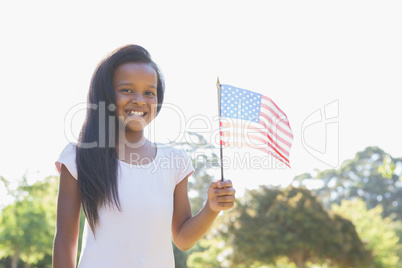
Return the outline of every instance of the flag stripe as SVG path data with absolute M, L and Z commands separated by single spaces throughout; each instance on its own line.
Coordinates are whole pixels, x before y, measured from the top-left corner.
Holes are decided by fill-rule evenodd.
M 275 117 L 279 119 L 278 121 L 285 124 L 286 125 L 285 129 L 288 129 L 288 133 L 290 133 L 293 139 L 293 136 L 290 125 L 285 113 L 269 98 L 264 96 L 262 96 L 261 107 L 265 108 L 267 110 L 271 112 L 266 114 L 268 114 L 272 113 Z
M 273 150 L 284 159 L 288 162 L 290 161 L 280 152 L 275 148 L 273 147 L 271 143 L 268 142 L 264 139 L 260 137 L 258 137 L 254 135 L 249 135 L 249 138 L 263 143 Z M 236 144 L 241 147 L 245 145 L 248 147 L 254 148 L 257 149 L 264 149 L 259 145 L 247 142 L 242 142 L 234 141 L 228 140 L 230 141 L 226 141 L 231 145 Z M 240 136 L 241 137 L 243 135 L 236 133 L 230 133 L 230 137 L 236 136 Z
M 282 162 L 289 167 L 290 167 L 288 159 L 279 157 L 279 156 L 274 153 L 276 152 L 273 152 L 265 148 L 251 147 L 252 148 L 257 149 L 264 152 L 269 154 L 276 158 Z M 235 146 L 244 147 L 244 144 L 235 142 L 229 142 L 221 141 L 221 144 L 224 146 Z
M 287 130 L 283 128 L 277 123 L 272 122 L 271 118 L 266 114 L 261 111 L 260 114 L 263 118 L 267 119 L 271 125 L 276 126 L 277 129 L 282 133 L 292 139 L 293 139 L 293 134 Z M 266 127 L 268 126 L 262 121 L 264 120 L 260 120 L 260 124 L 261 124 Z
M 273 99 L 270 99 L 270 98 L 263 95 L 261 95 L 262 99 L 265 100 L 269 101 L 269 102 L 275 106 L 277 110 L 287 118 L 285 113 L 271 100 Z
M 273 114 L 275 119 L 279 119 L 279 121 L 285 123 L 288 128 L 290 128 L 289 122 L 286 120 L 286 116 L 282 114 L 280 115 L 275 112 L 277 111 L 275 111 L 270 107 L 266 104 L 262 102 L 261 103 L 261 107 L 265 109 L 271 113 Z
M 286 136 L 292 141 L 293 139 L 293 134 L 291 128 L 287 127 L 283 122 L 284 121 L 277 120 L 275 123 L 271 118 L 271 117 L 262 111 L 260 113 L 260 117 L 264 120 L 260 120 L 260 124 L 264 126 L 265 128 L 267 125 L 271 126 L 271 131 L 276 130 L 279 135 L 281 135 L 281 133 Z
M 270 103 L 266 101 L 262 100 L 264 101 L 261 101 L 261 107 L 265 109 L 270 112 L 266 112 L 269 114 L 273 114 L 275 119 L 276 118 L 280 120 L 279 121 L 284 123 L 288 129 L 289 128 L 290 128 L 289 122 L 285 114 L 282 113 L 278 111 L 275 111 L 276 109 L 272 107 L 272 103 Z M 261 110 L 263 110 L 262 108 Z
M 289 156 L 289 153 L 291 145 L 289 144 L 283 144 L 282 142 L 278 142 L 277 140 L 274 141 L 267 131 L 265 131 L 259 128 L 253 126 L 237 124 L 231 124 L 225 123 L 227 124 L 221 124 L 227 126 L 232 126 L 234 130 L 228 129 L 221 129 L 222 136 L 226 137 L 230 137 L 232 133 L 236 133 L 236 136 L 248 136 L 252 134 L 258 134 L 265 138 L 265 143 L 270 143 L 278 149 L 282 151 L 285 155 Z M 245 131 L 240 131 L 243 133 L 238 133 L 237 134 L 236 129 L 243 130 Z M 248 130 L 253 130 L 258 132 L 259 133 L 252 132 L 248 132 Z
M 266 138 L 266 142 L 270 142 L 274 146 L 279 149 L 286 154 L 288 154 L 288 151 L 290 151 L 290 145 L 283 144 L 282 142 L 279 142 L 279 140 L 274 140 L 268 133 L 257 128 L 254 128 L 254 131 L 250 133 L 238 133 L 237 135 L 247 136 L 250 135 L 254 134 L 258 134 L 265 138 Z M 234 129 L 234 131 L 229 130 L 231 129 L 225 130 L 223 129 L 220 131 L 224 133 L 223 137 L 230 137 L 230 133 L 236 133 Z M 257 133 L 255 132 L 256 130 L 257 132 Z
M 290 148 L 286 149 L 273 143 L 265 133 L 254 133 L 257 135 L 248 134 L 247 137 L 248 138 L 245 142 L 249 142 L 247 141 L 252 139 L 257 140 L 263 143 L 263 144 L 258 145 L 254 143 L 255 147 L 258 146 L 261 148 L 265 147 L 269 147 L 276 151 L 277 151 L 278 154 L 284 155 L 289 158 L 289 152 Z M 245 137 L 245 135 L 240 133 L 234 132 L 221 132 L 221 137 L 231 138 L 235 139 L 235 137 Z M 257 139 L 254 138 L 259 138 Z
M 281 136 L 276 132 L 272 131 L 270 127 L 264 124 L 265 125 L 259 124 L 257 124 L 253 122 L 244 124 L 240 123 L 226 122 L 222 122 L 221 120 L 220 125 L 220 126 L 224 128 L 233 128 L 233 129 L 237 128 L 249 130 L 255 130 L 260 131 L 268 135 L 273 140 L 278 141 L 274 143 L 281 143 L 283 147 L 289 147 L 290 150 L 292 140 L 290 139 L 286 136 Z
M 289 158 L 289 149 L 285 149 L 282 147 L 278 145 L 273 143 L 268 136 L 264 133 L 254 133 L 258 135 L 247 134 L 247 140 L 245 140 L 245 143 L 248 144 L 248 140 L 254 139 L 263 143 L 263 145 L 260 145 L 254 144 L 255 146 L 264 147 L 268 146 L 269 147 L 273 149 L 279 154 L 284 155 Z M 234 132 L 220 132 L 222 137 L 234 138 L 235 137 L 245 137 L 245 135 L 240 133 Z M 229 142 L 231 141 L 230 139 Z
M 290 168 L 290 166 L 289 162 L 282 161 L 284 160 L 282 159 L 276 155 L 272 152 L 266 149 L 258 149 L 260 150 L 271 155 L 276 158 L 282 162 L 287 166 Z
M 261 125 L 266 128 L 269 129 L 276 139 L 280 141 L 286 145 L 286 146 L 291 147 L 292 138 L 288 136 L 284 135 L 279 135 L 281 134 L 276 131 L 276 132 L 271 131 L 269 126 L 264 123 L 266 122 L 261 122 Z

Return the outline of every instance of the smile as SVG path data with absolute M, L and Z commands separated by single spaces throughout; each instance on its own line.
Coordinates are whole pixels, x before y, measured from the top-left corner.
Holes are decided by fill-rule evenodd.
M 148 112 L 138 111 L 128 110 L 126 111 L 125 111 L 127 115 L 131 117 L 135 116 L 139 116 L 142 117 L 146 115 L 147 113 Z

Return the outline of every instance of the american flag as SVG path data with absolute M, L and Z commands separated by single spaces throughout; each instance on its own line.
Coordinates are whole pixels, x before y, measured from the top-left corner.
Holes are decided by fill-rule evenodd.
M 289 154 L 293 138 L 292 131 L 285 113 L 269 98 L 261 94 L 249 90 L 243 89 L 228 85 L 220 84 L 220 139 L 221 145 L 226 146 L 251 147 L 267 153 L 278 159 L 290 168 Z

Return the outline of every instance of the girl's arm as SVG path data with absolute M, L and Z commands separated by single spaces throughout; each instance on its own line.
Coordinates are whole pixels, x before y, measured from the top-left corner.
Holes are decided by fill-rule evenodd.
M 59 191 L 58 195 L 56 228 L 53 251 L 53 268 L 69 268 L 76 267 L 79 231 L 80 211 L 80 207 L 81 203 L 78 188 L 78 183 L 63 164 L 62 166 L 60 176 Z
M 193 246 L 203 237 L 210 227 L 221 210 L 226 210 L 233 207 L 235 198 L 235 191 L 232 187 L 232 182 L 229 180 L 221 182 L 212 182 L 208 190 L 208 200 L 200 212 L 196 216 L 192 217 L 190 203 L 189 203 L 187 186 L 188 180 L 188 176 L 176 186 L 174 194 L 174 208 L 172 226 L 172 234 L 174 243 L 179 249 L 184 251 L 189 249 Z

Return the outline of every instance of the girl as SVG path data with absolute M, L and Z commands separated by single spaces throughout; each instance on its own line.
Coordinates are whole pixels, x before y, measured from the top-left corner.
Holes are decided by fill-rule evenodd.
M 68 144 L 62 152 L 56 164 L 60 173 L 56 229 L 53 252 L 53 268 L 75 267 L 78 242 L 80 210 L 81 203 L 86 216 L 79 267 L 83 268 L 94 267 L 98 268 L 107 267 L 175 267 L 171 240 L 182 250 L 188 250 L 203 237 L 220 211 L 229 209 L 234 205 L 235 193 L 231 181 L 212 182 L 208 190 L 208 199 L 203 208 L 196 216 L 192 216 L 187 191 L 188 178 L 194 171 L 185 152 L 160 144 L 154 144 L 144 137 L 144 127 L 150 123 L 161 110 L 164 94 L 164 83 L 157 65 L 152 61 L 148 52 L 140 46 L 128 45 L 115 50 L 98 65 L 92 78 L 88 98 L 90 106 L 77 145 Z

